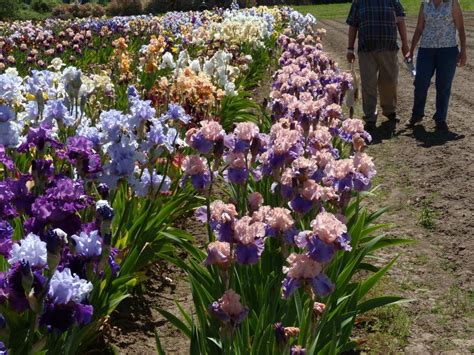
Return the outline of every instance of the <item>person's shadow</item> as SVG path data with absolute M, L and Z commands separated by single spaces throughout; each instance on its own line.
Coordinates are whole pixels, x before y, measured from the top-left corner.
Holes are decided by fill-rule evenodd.
M 445 131 L 439 131 L 431 132 L 427 131 L 423 125 L 417 125 L 411 129 L 412 133 L 410 135 L 408 128 L 406 131 L 408 136 L 412 136 L 414 138 L 420 143 L 419 146 L 426 148 L 443 145 L 450 141 L 456 141 L 465 138 L 465 134 L 458 134 L 449 130 Z
M 385 121 L 384 121 L 378 126 L 373 130 L 370 133 L 372 137 L 371 145 L 381 144 L 385 139 L 386 140 L 390 139 L 397 135 L 396 129 L 397 121 L 387 120 Z

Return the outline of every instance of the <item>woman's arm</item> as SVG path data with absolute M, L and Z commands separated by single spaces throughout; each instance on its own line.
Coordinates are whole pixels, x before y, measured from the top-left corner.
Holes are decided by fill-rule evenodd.
M 425 20 L 423 8 L 423 2 L 420 7 L 418 18 L 418 20 L 416 28 L 412 38 L 411 48 L 409 54 L 408 52 L 407 58 L 413 58 L 415 50 L 423 32 L 425 25 Z
M 453 18 L 457 29 L 459 34 L 460 44 L 460 52 L 458 60 L 458 63 L 461 67 L 465 65 L 467 60 L 466 41 L 466 37 L 463 17 L 462 10 L 460 5 L 459 0 L 453 0 Z

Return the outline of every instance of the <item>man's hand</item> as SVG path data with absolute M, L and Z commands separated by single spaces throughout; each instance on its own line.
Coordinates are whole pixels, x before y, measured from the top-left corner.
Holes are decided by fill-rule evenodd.
M 467 54 L 465 49 L 462 49 L 460 53 L 459 52 L 458 61 L 458 66 L 461 67 L 465 66 L 467 61 Z
M 403 56 L 406 58 L 407 58 L 407 57 L 410 53 L 410 48 L 407 43 L 403 44 L 402 43 L 402 48 L 401 48 Z M 412 56 L 413 56 L 412 52 L 411 55 Z
M 355 60 L 355 53 L 352 51 L 348 51 L 346 55 L 347 60 L 349 63 L 353 63 Z

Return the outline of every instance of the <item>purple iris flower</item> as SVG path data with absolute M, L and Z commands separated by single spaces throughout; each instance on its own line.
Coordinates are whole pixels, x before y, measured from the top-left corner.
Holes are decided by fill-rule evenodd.
M 335 180 L 334 182 L 334 186 L 336 189 L 336 190 L 340 192 L 345 191 L 349 191 L 353 190 L 354 186 L 354 183 L 353 174 L 348 174 L 347 176 L 339 180 Z
M 127 89 L 127 95 L 129 99 L 137 98 L 139 96 L 138 91 L 135 87 L 136 86 L 129 86 Z
M 303 215 L 307 214 L 313 207 L 314 206 L 313 202 L 304 198 L 300 195 L 298 193 L 298 195 L 294 197 L 292 201 L 290 203 L 290 207 L 296 212 Z
M 77 136 L 68 138 L 67 147 L 67 155 L 70 161 L 75 164 L 81 174 L 92 174 L 100 172 L 102 169 L 101 165 L 100 156 L 94 150 L 94 143 L 86 137 L 80 136 Z
M 71 116 L 63 100 L 48 100 L 45 106 L 44 111 L 44 117 L 46 122 L 50 123 L 54 120 L 61 122 L 70 127 L 74 122 L 74 117 Z
M 80 325 L 87 324 L 92 320 L 93 308 L 91 305 L 86 305 L 74 303 L 57 305 L 49 303 L 45 305 L 44 313 L 40 316 L 40 324 L 46 326 L 50 331 L 63 332 L 67 331 L 72 326 L 76 323 Z
M 283 296 L 286 300 L 287 299 L 301 286 L 301 280 L 287 277 L 282 281 Z
M 10 252 L 12 247 L 12 243 L 13 229 L 10 224 L 6 221 L 0 220 L 0 255 L 5 256 L 3 257 L 8 258 L 10 256 Z
M 371 183 L 371 179 L 367 177 L 363 174 L 358 172 L 355 172 L 353 178 L 353 186 L 356 191 L 366 191 L 370 189 Z
M 120 265 L 116 262 L 116 257 L 118 256 L 119 250 L 116 248 L 111 248 L 108 260 L 112 273 L 113 276 L 117 276 L 118 273 L 120 269 Z
M 46 223 L 51 223 L 53 228 L 62 228 L 68 235 L 73 234 L 78 230 L 74 218 L 77 212 L 84 209 L 92 204 L 92 198 L 86 195 L 84 189 L 82 182 L 74 180 L 65 177 L 55 180 L 52 186 L 46 190 L 44 194 L 36 199 L 32 206 L 32 214 L 39 222 Z M 80 226 L 80 217 L 79 219 L 79 228 Z
M 53 179 L 54 175 L 54 167 L 53 162 L 54 161 L 50 160 L 37 159 L 32 161 L 32 174 L 36 182 L 41 181 L 48 183 Z
M 28 189 L 27 185 L 33 178 L 29 175 L 20 175 L 19 179 L 13 180 L 9 180 L 8 183 L 10 190 L 14 195 L 12 202 L 18 212 L 22 212 L 31 215 L 31 206 L 35 199 L 34 195 Z
M 191 142 L 192 148 L 196 149 L 199 152 L 203 154 L 207 154 L 211 152 L 213 150 L 214 146 L 214 142 L 206 139 L 202 134 L 197 134 L 192 137 Z
M 160 121 L 165 122 L 163 121 L 170 120 L 177 120 L 182 122 L 182 123 L 186 125 L 187 124 L 191 121 L 192 117 L 187 114 L 186 113 L 183 107 L 177 104 L 173 103 L 171 103 L 168 108 L 168 111 L 160 117 Z
M 25 290 L 23 286 L 25 278 L 31 280 L 33 292 L 36 297 L 42 292 L 46 280 L 39 271 L 35 272 L 32 271 L 28 263 L 19 262 L 14 264 L 7 273 L 6 290 L 8 294 L 8 301 L 12 309 L 18 312 L 22 312 L 29 308 L 29 304 L 25 294 Z
M 218 240 L 222 242 L 226 242 L 231 243 L 234 241 L 234 233 L 235 235 L 233 222 L 229 221 L 231 222 L 222 223 L 218 224 L 215 229 L 217 232 Z
M 0 122 L 6 122 L 12 120 L 15 116 L 15 114 L 11 107 L 6 105 L 0 105 Z
M 228 180 L 229 181 L 234 184 L 243 184 L 248 180 L 249 176 L 249 170 L 246 168 L 230 168 L 226 170 L 225 175 L 225 176 Z
M 339 248 L 345 251 L 351 251 L 352 249 L 351 245 L 350 244 L 351 239 L 349 235 L 346 232 L 336 239 L 336 241 L 337 243 Z
M 14 167 L 14 165 L 13 160 L 8 157 L 6 153 L 5 148 L 3 145 L 0 145 L 0 163 L 4 165 L 8 170 L 12 170 Z
M 191 178 L 191 182 L 193 186 L 196 190 L 205 190 L 209 185 L 211 181 L 210 175 L 207 173 L 202 173 L 200 174 L 192 175 Z
M 8 355 L 8 350 L 4 343 L 0 341 L 0 355 Z
M 244 265 L 248 264 L 251 265 L 257 263 L 264 250 L 264 238 L 258 238 L 252 243 L 246 245 L 242 244 L 238 244 L 236 248 L 236 258 L 238 263 Z
M 155 117 L 156 113 L 156 109 L 151 106 L 151 101 L 147 100 L 146 101 L 136 98 L 131 101 L 131 105 L 130 109 L 131 111 L 132 126 L 138 127 L 141 122 L 151 120 Z
M 92 290 L 93 287 L 91 283 L 81 278 L 76 274 L 72 274 L 70 268 L 65 268 L 61 271 L 56 270 L 50 282 L 47 298 L 48 301 L 40 318 L 40 324 L 47 326 L 50 331 L 56 331 L 63 332 L 70 328 L 73 324 L 77 324 L 81 325 L 89 323 L 92 319 L 93 309 L 92 305 L 82 304 Z
M 237 140 L 235 140 L 234 150 L 236 153 L 245 152 L 249 150 L 251 146 L 251 142 L 246 140 L 235 139 Z
M 307 242 L 308 256 L 320 263 L 325 263 L 329 262 L 332 258 L 335 252 L 335 247 L 331 244 L 327 244 L 319 239 L 318 237 L 312 235 Z
M 28 148 L 35 147 L 42 152 L 48 144 L 52 147 L 57 149 L 62 148 L 62 144 L 56 140 L 52 138 L 52 125 L 44 123 L 37 127 L 38 128 L 30 127 L 28 132 L 26 141 L 18 147 L 18 152 L 27 152 Z
M 331 281 L 326 275 L 321 273 L 321 274 L 317 275 L 312 281 L 311 285 L 315 293 L 321 296 L 326 296 L 330 294 L 334 291 L 335 287 L 335 286 Z
M 209 307 L 209 311 L 219 320 L 224 323 L 229 323 L 229 322 L 233 325 L 238 325 L 248 316 L 249 310 L 248 308 L 241 305 L 240 302 L 240 296 L 235 293 L 232 289 L 228 289 L 225 293 L 222 298 L 217 301 L 213 302 Z
M 301 347 L 302 346 L 294 345 L 296 346 L 292 346 L 290 350 L 290 355 L 306 355 L 306 349 Z
M 11 184 L 7 181 L 0 181 L 0 217 L 6 219 L 16 217 L 17 213 L 12 203 L 15 195 L 11 188 Z

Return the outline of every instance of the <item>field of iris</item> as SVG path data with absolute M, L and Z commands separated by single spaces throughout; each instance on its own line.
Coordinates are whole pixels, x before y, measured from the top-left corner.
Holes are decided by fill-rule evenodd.
M 375 222 L 385 210 L 370 210 L 371 182 L 376 173 L 371 157 L 363 151 L 370 138 L 361 121 L 346 116 L 343 107 L 345 97 L 352 94 L 352 77 L 339 69 L 323 50 L 324 31 L 316 28 L 315 17 L 286 8 L 261 7 L 147 16 L 48 21 L 0 23 L 0 335 L 3 350 L 13 354 L 35 353 L 60 354 L 83 353 L 94 344 L 109 316 L 145 277 L 144 270 L 160 259 L 186 271 L 194 300 L 193 313 L 161 311 L 190 341 L 190 354 L 340 353 L 357 347 L 350 335 L 357 316 L 380 306 L 406 301 L 393 295 L 368 299 L 367 294 L 392 265 L 373 265 L 373 252 L 409 241 L 376 234 L 383 226 Z M 179 221 L 192 215 L 206 225 L 209 241 L 205 252 L 198 247 L 192 235 L 178 228 Z M 273 86 L 264 104 L 254 101 L 249 91 L 257 87 L 270 66 L 273 70 Z M 218 201 L 214 192 L 217 183 L 227 198 Z M 157 333 L 157 352 L 163 352 Z

